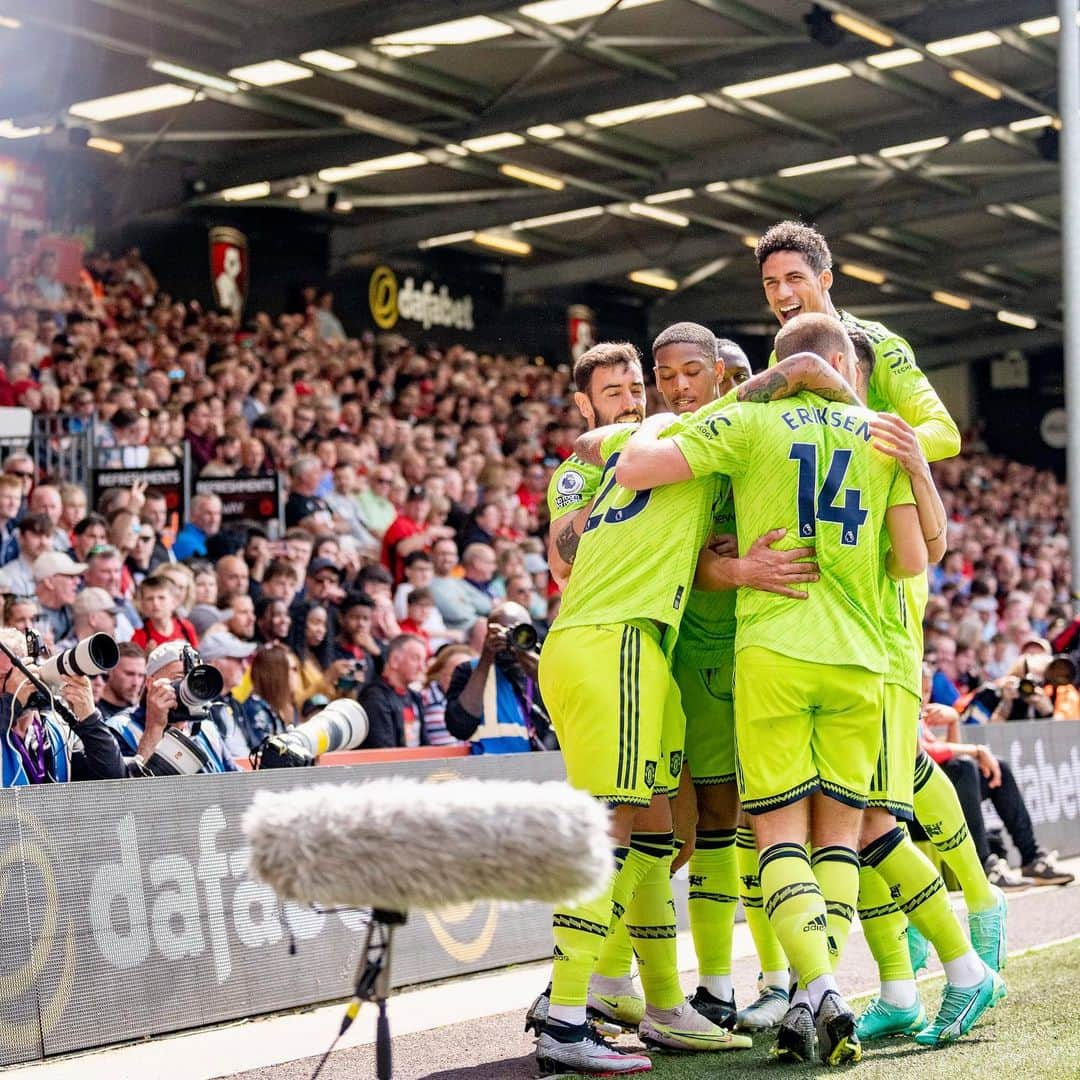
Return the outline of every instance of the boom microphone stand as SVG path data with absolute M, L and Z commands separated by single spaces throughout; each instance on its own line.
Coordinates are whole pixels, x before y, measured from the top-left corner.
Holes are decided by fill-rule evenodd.
M 354 995 L 348 1006 L 337 1036 L 312 1075 L 312 1080 L 316 1080 L 338 1041 L 353 1023 L 363 1003 L 370 1002 L 378 1006 L 376 1033 L 376 1080 L 392 1080 L 392 1046 L 387 1004 L 391 989 L 391 962 L 394 930 L 407 921 L 407 914 L 377 908 L 372 910 L 364 945 L 359 959 Z

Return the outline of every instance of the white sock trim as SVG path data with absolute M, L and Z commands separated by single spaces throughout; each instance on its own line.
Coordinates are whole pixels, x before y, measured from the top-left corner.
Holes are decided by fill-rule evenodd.
M 918 999 L 918 991 L 914 980 L 891 980 L 889 981 L 882 981 L 879 996 L 882 1001 L 897 1008 L 910 1009 Z
M 571 1025 L 580 1025 L 586 1023 L 586 1006 L 581 1006 L 549 1004 L 548 1019 L 556 1020 Z
M 986 977 L 987 969 L 985 965 L 973 950 L 969 951 L 958 959 L 943 963 L 947 980 L 950 984 L 959 988 L 970 988 L 979 984 Z
M 728 974 L 722 975 L 700 975 L 698 981 L 701 986 L 716 998 L 726 1001 L 730 1001 L 734 995 L 732 976 Z

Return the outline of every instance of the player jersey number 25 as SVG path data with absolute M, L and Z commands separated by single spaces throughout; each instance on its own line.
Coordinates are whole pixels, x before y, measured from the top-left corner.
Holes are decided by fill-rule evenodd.
M 614 471 L 620 455 L 617 450 L 606 460 L 601 480 L 602 487 L 594 505 L 594 512 L 588 517 L 583 534 L 592 530 L 602 523 L 619 524 L 629 520 L 641 512 L 647 506 L 651 493 L 651 488 L 636 492 L 632 500 L 623 507 L 609 506 L 604 510 L 604 504 L 617 486 Z
M 798 491 L 797 498 L 799 533 L 802 538 L 815 537 L 817 532 L 817 522 L 837 523 L 841 528 L 841 545 L 854 546 L 858 543 L 859 533 L 868 516 L 868 511 L 861 506 L 861 490 L 853 487 L 842 488 L 853 453 L 850 449 L 833 449 L 825 477 L 820 489 L 817 488 L 817 469 L 818 447 L 811 443 L 792 443 L 788 458 L 798 462 Z

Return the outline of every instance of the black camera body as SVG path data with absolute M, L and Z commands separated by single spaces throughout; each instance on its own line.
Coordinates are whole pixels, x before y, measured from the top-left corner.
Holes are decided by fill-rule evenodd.
M 336 691 L 342 695 L 353 695 L 362 690 L 366 682 L 365 668 L 363 663 L 358 660 L 352 660 L 347 669 L 338 679 L 335 684 Z
M 224 681 L 221 674 L 216 668 L 201 662 L 194 650 L 187 646 L 183 651 L 184 675 L 171 683 L 177 698 L 177 706 L 169 712 L 168 721 L 169 725 L 204 721 L 209 716 L 212 706 L 223 695 Z

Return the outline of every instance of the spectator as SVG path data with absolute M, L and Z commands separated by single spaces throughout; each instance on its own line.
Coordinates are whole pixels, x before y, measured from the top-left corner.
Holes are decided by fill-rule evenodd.
M 507 630 L 530 621 L 528 612 L 518 604 L 504 601 L 491 611 L 482 651 L 478 659 L 461 663 L 455 670 L 447 693 L 446 726 L 452 737 L 471 741 L 473 753 L 508 753 L 555 748 L 554 733 L 543 706 L 536 681 L 538 653 L 516 649 L 509 645 Z
M 218 496 L 211 494 L 194 496 L 190 510 L 190 521 L 185 524 L 178 535 L 172 549 L 174 557 L 180 562 L 193 556 L 207 557 L 207 541 L 220 531 L 222 520 L 222 503 Z
M 123 566 L 118 549 L 108 545 L 92 548 L 87 557 L 85 580 L 86 585 L 103 591 L 112 599 L 112 606 L 117 609 L 116 639 L 122 642 L 132 640 L 136 629 L 142 626 L 142 621 L 133 604 L 124 596 L 122 586 Z
M 36 469 L 32 457 L 19 451 L 8 456 L 4 461 L 3 470 L 5 474 L 17 477 L 21 485 L 21 501 L 20 516 L 25 507 L 30 494 L 33 488 L 36 475 Z
M 429 657 L 433 651 L 429 636 L 424 628 L 426 624 L 437 611 L 431 591 L 425 588 L 416 588 L 410 592 L 407 603 L 407 618 L 399 623 L 402 633 L 412 634 L 420 639 L 424 644 Z
M 254 607 L 256 634 L 256 641 L 266 645 L 279 644 L 284 645 L 288 643 L 291 627 L 291 619 L 288 607 L 283 600 L 270 596 L 263 595 Z
M 31 514 L 24 516 L 17 529 L 17 558 L 7 563 L 0 571 L 0 591 L 19 596 L 35 596 L 36 585 L 34 569 L 37 558 L 52 549 L 53 524 L 46 514 Z
M 71 483 L 64 483 L 59 486 L 62 508 L 59 525 L 69 536 L 79 521 L 86 517 L 88 506 L 87 494 L 82 487 Z M 3 480 L 0 476 L 0 489 L 3 485 Z M 0 498 L 0 510 L 2 510 L 2 498 Z
M 320 602 L 308 602 L 299 617 L 303 630 L 296 652 L 300 661 L 300 685 L 299 694 L 301 702 L 317 694 L 329 695 L 333 692 L 323 675 L 330 662 L 329 617 L 327 607 Z
M 244 729 L 249 749 L 255 750 L 269 736 L 281 733 L 296 722 L 297 716 L 295 702 L 300 683 L 300 663 L 288 648 L 279 644 L 271 644 L 256 651 L 251 671 L 252 692 L 243 705 Z
M 221 630 L 207 635 L 200 644 L 200 654 L 203 660 L 215 668 L 222 675 L 224 700 L 227 711 L 221 733 L 227 750 L 235 760 L 246 756 L 250 748 L 247 740 L 246 713 L 244 708 L 234 695 L 247 673 L 249 659 L 258 647 L 252 642 L 243 642 L 227 631 Z
M 390 569 L 395 585 L 404 580 L 404 561 L 410 555 L 419 551 L 426 551 L 435 540 L 454 537 L 454 529 L 444 525 L 426 525 L 431 506 L 426 490 L 420 486 L 414 486 L 409 489 L 403 509 L 390 525 L 383 537 L 382 548 L 382 562 Z
M 333 515 L 327 502 L 317 494 L 321 483 L 323 467 L 317 456 L 306 454 L 297 458 L 290 470 L 290 491 L 285 508 L 285 520 L 288 527 L 301 526 L 316 531 L 333 527 Z
M 142 649 L 130 642 L 125 642 L 118 645 L 119 659 L 115 667 L 108 672 L 103 689 L 98 699 L 98 708 L 106 719 L 123 710 L 133 709 L 138 703 L 142 694 L 146 675 L 146 656 Z M 84 590 L 80 600 L 91 590 Z
M 386 531 L 397 516 L 397 510 L 388 497 L 396 478 L 390 466 L 380 466 L 372 473 L 369 486 L 360 492 L 357 499 L 361 521 L 370 533 L 381 542 Z
M 242 592 L 221 594 L 220 599 L 226 610 L 230 613 L 226 621 L 226 628 L 237 637 L 245 641 L 250 641 L 254 639 L 255 631 L 255 615 L 254 604 L 248 592 Z
M 413 634 L 402 634 L 393 639 L 387 647 L 382 674 L 365 685 L 358 700 L 368 714 L 369 732 L 361 748 L 413 747 L 427 744 L 422 700 L 413 686 L 423 675 L 427 651 L 424 642 Z
M 96 633 L 104 633 L 115 640 L 118 611 L 111 596 L 102 588 L 85 588 L 76 596 L 72 605 L 73 617 L 73 629 L 70 639 L 56 642 L 56 652 L 72 647 L 78 642 Z
M 458 564 L 458 551 L 455 543 L 447 538 L 436 541 L 432 551 L 434 574 L 430 587 L 446 626 L 452 630 L 464 632 L 475 623 L 478 616 L 485 615 L 491 610 L 491 600 L 482 589 L 475 588 L 464 579 L 465 568 Z M 494 571 L 494 553 L 491 552 L 491 570 Z M 473 574 L 479 573 L 474 563 Z M 479 549 L 473 552 L 474 561 Z
M 381 549 L 380 541 L 365 527 L 359 497 L 361 486 L 354 464 L 349 461 L 339 460 L 333 471 L 333 489 L 324 497 L 340 530 L 353 537 L 362 552 L 378 556 Z
M 459 745 L 460 741 L 447 730 L 445 717 L 448 691 L 454 672 L 459 665 L 475 658 L 471 648 L 462 644 L 449 644 L 438 650 L 428 665 L 422 693 L 423 715 L 428 744 L 434 746 Z
M 68 535 L 59 524 L 63 510 L 59 489 L 51 484 L 43 484 L 36 487 L 32 493 L 28 502 L 28 512 L 48 515 L 53 527 L 52 545 L 55 550 L 70 552 L 71 546 Z
M 182 642 L 196 648 L 198 644 L 198 635 L 190 622 L 177 614 L 177 599 L 175 591 L 163 572 L 146 578 L 139 587 L 136 594 L 138 609 L 143 621 L 132 637 L 133 643 L 149 652 L 170 642 Z
M 247 564 L 240 555 L 225 555 L 217 561 L 215 570 L 216 574 L 218 596 L 222 599 L 226 594 L 249 593 L 250 576 Z
M 204 401 L 190 401 L 182 407 L 182 414 L 185 422 L 184 437 L 190 448 L 192 462 L 195 472 L 199 473 L 210 461 L 214 454 L 215 435 L 213 430 L 210 409 Z
M 279 599 L 285 604 L 287 609 L 293 604 L 300 580 L 297 571 L 292 564 L 282 559 L 274 559 L 268 566 L 263 577 L 259 594 L 260 599 L 270 598 Z
M 375 607 L 374 600 L 362 593 L 351 593 L 343 601 L 338 612 L 338 630 L 331 655 L 331 666 L 328 674 L 334 683 L 338 683 L 343 672 L 350 671 L 359 686 L 367 685 L 373 680 L 382 657 L 381 651 L 372 634 L 372 624 Z
M 0 566 L 5 565 L 18 557 L 18 547 L 16 535 L 16 527 L 22 502 L 22 482 L 19 477 L 5 472 L 0 475 Z
M 214 440 L 213 456 L 200 472 L 200 478 L 210 478 L 231 477 L 235 476 L 240 466 L 240 440 L 236 435 L 224 434 Z
M 103 517 L 95 513 L 91 513 L 76 524 L 72 534 L 72 540 L 75 558 L 82 561 L 86 560 L 91 550 L 97 547 L 106 545 L 108 541 L 107 523 Z
M 36 587 L 36 594 L 40 607 L 42 620 L 54 643 L 68 639 L 73 631 L 73 612 L 72 605 L 76 595 L 80 577 L 87 569 L 86 564 L 73 562 L 69 556 L 60 552 L 46 551 L 35 560 L 33 570 Z

